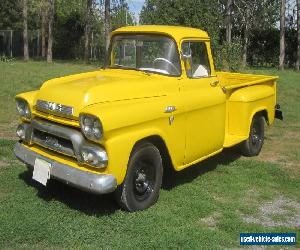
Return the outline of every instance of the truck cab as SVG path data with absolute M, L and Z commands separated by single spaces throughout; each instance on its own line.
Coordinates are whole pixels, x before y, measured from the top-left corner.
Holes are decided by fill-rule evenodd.
M 113 192 L 118 203 L 127 211 L 145 210 L 157 201 L 166 162 L 170 164 L 175 171 L 179 171 L 218 153 L 224 148 L 239 145 L 242 155 L 251 156 L 258 155 L 263 145 L 265 124 L 272 125 L 275 117 L 282 118 L 282 114 L 276 102 L 276 81 L 278 77 L 224 72 L 216 72 L 211 51 L 209 35 L 204 31 L 187 27 L 146 25 L 120 28 L 112 32 L 110 45 L 106 67 L 95 71 L 53 79 L 45 82 L 40 89 L 16 95 L 17 109 L 20 115 L 20 124 L 17 129 L 17 134 L 20 139 L 14 150 L 17 157 L 33 170 L 33 178 L 46 186 L 48 179 L 55 178 L 80 189 L 98 194 Z

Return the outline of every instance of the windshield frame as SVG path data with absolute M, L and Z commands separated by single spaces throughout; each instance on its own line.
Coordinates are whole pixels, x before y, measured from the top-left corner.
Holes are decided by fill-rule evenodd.
M 182 68 L 181 55 L 179 52 L 179 48 L 177 43 L 175 39 L 172 37 L 166 34 L 156 34 L 144 32 L 142 33 L 136 32 L 128 33 L 130 32 L 126 33 L 119 33 L 115 34 L 111 37 L 109 46 L 108 51 L 105 62 L 106 62 L 104 68 L 111 69 L 117 69 L 132 70 L 154 74 L 162 75 L 164 76 L 173 77 L 177 78 L 182 76 Z M 179 69 L 178 67 L 179 74 L 167 74 L 160 72 L 148 70 L 142 70 L 138 68 L 132 67 L 118 67 L 117 65 L 113 66 L 109 65 L 111 64 L 111 62 L 112 42 L 116 36 L 120 36 L 126 38 L 126 36 L 131 37 L 137 37 L 137 39 L 140 37 L 150 36 L 152 37 L 156 36 L 170 39 L 174 44 L 175 46 L 175 53 L 177 53 L 179 61 Z

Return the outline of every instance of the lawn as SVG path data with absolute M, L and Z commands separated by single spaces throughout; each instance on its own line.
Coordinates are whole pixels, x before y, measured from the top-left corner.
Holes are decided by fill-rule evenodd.
M 30 179 L 31 175 L 21 163 L 16 160 L 12 152 L 16 140 L 14 133 L 17 120 L 13 98 L 16 93 L 38 88 L 47 79 L 58 76 L 95 69 L 95 67 L 77 64 L 57 63 L 50 65 L 40 62 L 23 63 L 16 61 L 6 63 L 0 62 L 0 218 L 0 248 L 12 249 L 21 248 L 30 249 L 51 248 L 136 249 L 176 248 L 215 249 L 239 247 L 239 232 L 297 232 L 299 248 L 300 218 L 300 88 L 300 74 L 293 71 L 280 72 L 273 70 L 249 70 L 254 73 L 275 74 L 280 76 L 278 87 L 278 102 L 281 103 L 285 118 L 284 122 L 276 121 L 275 125 L 267 130 L 265 143 L 261 155 L 250 159 L 241 157 L 232 150 L 226 150 L 218 155 L 179 173 L 173 173 L 165 178 L 158 203 L 148 210 L 135 213 L 124 212 L 116 205 L 111 195 L 98 196 L 85 193 L 51 179 L 46 189 Z

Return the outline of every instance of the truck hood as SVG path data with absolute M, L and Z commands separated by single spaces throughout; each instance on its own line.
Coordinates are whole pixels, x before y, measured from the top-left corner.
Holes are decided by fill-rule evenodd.
M 161 78 L 169 78 L 169 77 L 145 73 L 140 71 L 113 69 L 107 69 L 67 76 L 50 80 L 44 83 L 40 89 L 36 97 L 36 101 L 41 100 L 57 103 L 73 107 L 73 116 L 79 116 L 80 110 L 87 106 L 98 103 L 111 102 L 134 99 L 146 98 L 162 96 L 166 94 L 160 82 L 163 82 Z

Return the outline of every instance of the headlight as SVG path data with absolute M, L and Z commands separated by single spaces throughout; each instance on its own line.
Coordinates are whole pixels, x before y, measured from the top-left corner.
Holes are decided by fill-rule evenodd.
M 31 117 L 31 112 L 28 104 L 27 101 L 24 100 L 19 98 L 20 99 L 16 99 L 16 105 L 17 111 L 21 117 L 26 117 L 24 118 L 30 119 Z
M 85 115 L 80 115 L 80 123 L 81 129 L 86 138 L 90 140 L 97 141 L 101 139 L 103 135 L 103 130 L 102 125 L 100 121 L 97 117 L 90 115 L 83 114 Z

